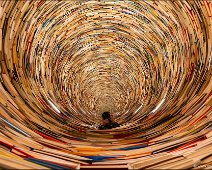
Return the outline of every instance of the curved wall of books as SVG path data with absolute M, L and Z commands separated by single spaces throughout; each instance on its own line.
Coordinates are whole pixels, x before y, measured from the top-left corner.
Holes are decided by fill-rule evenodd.
M 68 1 L 23 1 L 0 1 L 0 125 L 0 167 L 21 169 L 25 168 L 34 169 L 54 168 L 59 169 L 78 168 L 127 168 L 131 169 L 150 168 L 160 169 L 211 168 L 212 135 L 211 131 L 212 97 L 211 65 L 212 61 L 212 4 L 211 0 L 189 1 L 166 1 L 136 0 L 120 1 L 116 0 Z M 120 127 L 109 130 L 98 130 L 101 120 L 102 111 L 110 111 Z

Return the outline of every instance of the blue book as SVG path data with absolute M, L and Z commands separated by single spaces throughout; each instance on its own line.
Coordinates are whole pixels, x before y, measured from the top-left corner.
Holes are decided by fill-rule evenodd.
M 101 161 L 105 159 L 112 158 L 116 158 L 116 156 L 86 156 L 84 157 L 92 159 L 92 161 Z
M 139 145 L 126 147 L 115 149 L 113 150 L 131 150 L 143 148 L 148 146 L 148 144 L 141 144 L 143 145 Z
M 25 158 L 25 160 L 35 163 L 40 165 L 45 166 L 52 169 L 63 170 L 69 170 L 71 169 L 64 166 L 59 165 L 54 163 L 52 163 L 42 160 L 34 158 Z

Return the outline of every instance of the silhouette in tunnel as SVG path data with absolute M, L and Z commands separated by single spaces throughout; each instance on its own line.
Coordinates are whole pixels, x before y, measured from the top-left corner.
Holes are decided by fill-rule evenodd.
M 102 115 L 102 120 L 103 118 L 102 124 L 99 128 L 100 130 L 109 129 L 115 128 L 121 126 L 119 124 L 112 119 L 109 112 L 103 112 Z

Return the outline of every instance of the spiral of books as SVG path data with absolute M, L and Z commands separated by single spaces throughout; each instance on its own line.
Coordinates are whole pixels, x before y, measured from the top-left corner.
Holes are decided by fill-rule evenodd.
M 212 82 L 211 78 L 212 70 L 212 0 L 169 0 L 165 1 L 145 0 L 40 0 L 21 0 L 13 1 L 1 0 L 0 5 L 0 168 L 11 169 L 127 169 L 208 169 L 212 168 Z M 107 130 L 98 130 L 102 120 L 101 114 L 106 111 L 110 112 L 114 120 L 119 123 L 120 127 Z

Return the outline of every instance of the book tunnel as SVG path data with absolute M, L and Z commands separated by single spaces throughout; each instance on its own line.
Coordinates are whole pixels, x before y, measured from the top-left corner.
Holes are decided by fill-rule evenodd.
M 212 0 L 206 0 L 101 0 L 15 0 L 11 1 L 4 0 L 0 2 L 0 168 L 7 169 L 212 169 L 212 78 Z M 100 130 L 103 112 L 110 112 L 112 119 L 121 126 L 112 129 Z

